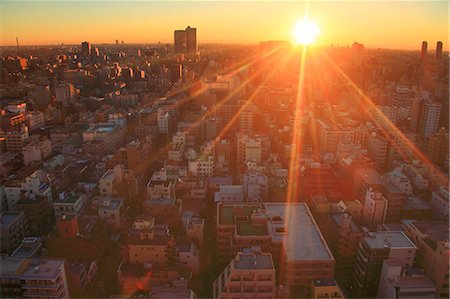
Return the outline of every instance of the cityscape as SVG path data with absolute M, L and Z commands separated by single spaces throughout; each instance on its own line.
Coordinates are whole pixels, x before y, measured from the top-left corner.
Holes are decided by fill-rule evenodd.
M 326 2 L 189 2 L 156 1 L 44 2 L 6 1 L 0 4 L 4 17 L 0 48 L 0 298 L 101 298 L 190 299 L 351 298 L 414 299 L 449 298 L 449 103 L 448 2 L 393 3 L 359 2 L 352 3 Z M 75 7 L 80 10 L 92 8 L 73 30 Z M 117 29 L 119 23 L 134 26 L 128 35 Z M 146 21 L 154 37 L 140 35 Z M 405 28 L 402 19 L 412 15 L 416 17 Z M 38 6 L 47 12 L 33 16 Z M 199 10 L 188 17 L 180 12 Z M 164 17 L 180 25 L 159 21 Z M 272 34 L 281 27 L 284 33 Z M 55 12 L 54 20 L 46 15 Z

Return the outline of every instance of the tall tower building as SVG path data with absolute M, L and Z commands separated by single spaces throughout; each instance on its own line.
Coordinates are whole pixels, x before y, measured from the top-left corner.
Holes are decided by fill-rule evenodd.
M 422 43 L 421 54 L 421 61 L 424 62 L 426 61 L 427 53 L 427 45 L 428 45 L 427 41 L 423 41 Z
M 87 57 L 90 56 L 91 52 L 91 44 L 89 42 L 85 41 L 81 43 L 81 54 L 83 57 Z
M 174 33 L 174 50 L 176 54 L 182 54 L 186 53 L 186 44 L 187 40 L 186 31 L 184 30 L 175 30 Z
M 423 110 L 420 125 L 420 133 L 424 135 L 427 138 L 438 130 L 438 128 L 442 106 L 441 104 L 436 102 L 430 101 L 426 101 L 423 106 Z
M 427 152 L 429 158 L 435 165 L 439 166 L 443 166 L 445 158 L 448 153 L 449 149 L 449 135 L 443 126 L 438 132 L 431 135 L 428 141 L 428 145 Z
M 196 54 L 197 52 L 197 35 L 196 28 L 191 28 L 189 25 L 186 29 L 186 40 L 187 54 Z
M 443 45 L 442 41 L 438 41 L 436 46 L 435 57 L 435 62 L 441 61 L 440 60 L 442 56 L 442 51 Z

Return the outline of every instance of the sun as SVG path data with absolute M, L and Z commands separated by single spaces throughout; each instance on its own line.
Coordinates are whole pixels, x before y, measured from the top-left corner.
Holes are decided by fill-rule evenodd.
M 303 19 L 296 24 L 293 30 L 293 35 L 294 39 L 297 44 L 307 45 L 312 44 L 315 40 L 320 31 L 320 30 L 316 23 L 313 22 L 307 19 Z

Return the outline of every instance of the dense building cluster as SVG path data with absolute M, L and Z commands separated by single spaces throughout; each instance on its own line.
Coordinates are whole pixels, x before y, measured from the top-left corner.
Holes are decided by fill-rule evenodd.
M 93 45 L 85 40 L 80 45 L 4 48 L 0 62 L 1 77 L 0 184 L 1 230 L 0 297 L 35 298 L 39 297 L 144 298 L 448 298 L 449 294 L 449 205 L 448 64 L 439 41 L 432 58 L 424 41 L 421 52 L 370 50 L 355 42 L 351 47 L 297 48 L 284 41 L 269 41 L 254 45 L 197 45 L 197 29 L 189 27 L 174 32 L 174 44 L 140 45 L 122 43 Z

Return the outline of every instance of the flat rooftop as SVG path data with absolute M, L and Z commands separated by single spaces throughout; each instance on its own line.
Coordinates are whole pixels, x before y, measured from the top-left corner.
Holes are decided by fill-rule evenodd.
M 274 264 L 273 266 L 272 258 L 270 254 L 263 254 L 259 253 L 253 254 L 239 253 L 237 258 L 234 261 L 234 267 L 237 269 L 274 269 Z
M 345 216 L 342 214 L 344 213 L 332 213 L 331 216 L 334 222 L 339 226 L 341 226 L 343 220 L 342 217 L 349 217 L 351 215 Z M 351 231 L 354 232 L 362 232 L 362 230 L 360 226 L 356 224 L 356 223 L 352 218 L 350 221 L 351 227 Z
M 386 244 L 390 248 L 417 248 L 414 244 L 403 232 L 397 231 L 381 231 L 379 232 L 373 232 L 368 236 L 363 238 L 370 248 L 377 249 L 384 249 Z
M 235 215 L 239 215 L 251 217 L 253 211 L 261 207 L 258 205 L 221 205 L 220 209 L 219 210 L 219 224 L 223 225 L 230 225 L 235 224 Z M 239 213 L 236 213 L 237 210 L 239 210 Z
M 413 224 L 417 229 L 428 236 L 428 238 L 435 242 L 439 242 L 441 241 L 448 242 L 449 238 L 449 225 L 444 222 L 436 221 L 417 221 L 413 222 Z
M 56 279 L 60 272 L 60 268 L 64 263 L 64 259 L 47 259 L 37 258 L 33 259 L 17 258 L 6 258 L 1 260 L 0 275 L 3 277 L 19 277 L 22 279 Z
M 0 222 L 2 230 L 4 228 L 10 227 L 9 226 L 12 224 L 18 219 L 22 216 L 23 218 L 24 214 L 22 211 L 3 211 L 1 214 Z
M 114 210 L 119 208 L 122 203 L 122 199 L 116 198 L 112 199 L 106 199 L 99 208 L 101 210 Z
M 286 255 L 288 261 L 319 260 L 332 260 L 334 259 L 313 217 L 305 203 L 292 203 L 288 204 L 278 203 L 265 203 L 264 206 L 269 219 L 274 219 L 275 216 L 281 217 L 282 221 L 268 221 L 268 231 L 274 241 L 283 241 L 285 245 Z M 286 228 L 286 232 L 280 233 L 276 232 L 277 229 Z

